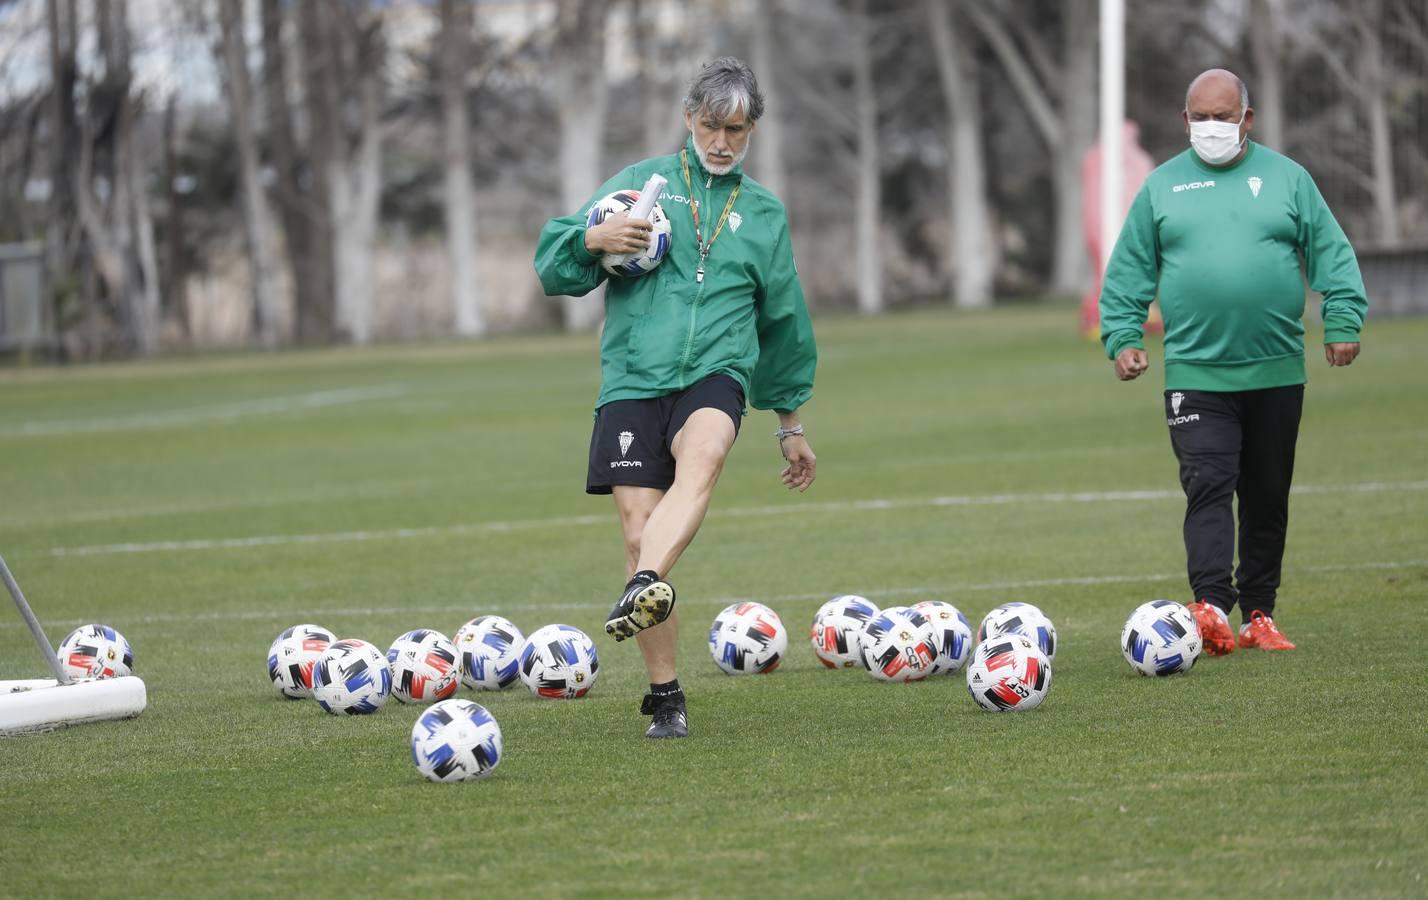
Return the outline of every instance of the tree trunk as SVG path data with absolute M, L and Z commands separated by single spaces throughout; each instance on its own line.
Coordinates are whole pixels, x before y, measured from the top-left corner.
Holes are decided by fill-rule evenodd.
M 47 7 L 51 86 L 50 107 L 50 177 L 51 187 L 45 231 L 46 264 L 49 283 L 52 287 L 52 301 L 58 305 L 75 295 L 79 232 L 75 199 L 75 176 L 80 135 L 75 106 L 75 94 L 78 72 L 76 57 L 77 37 L 75 0 L 48 0 Z M 65 310 L 56 308 L 54 321 L 65 327 Z
M 162 271 L 163 283 L 161 294 L 164 304 L 160 314 L 161 319 L 170 318 L 177 323 L 186 342 L 193 342 L 185 293 L 185 269 L 183 255 L 183 204 L 177 188 L 178 172 L 177 149 L 177 92 L 171 94 L 165 110 L 163 125 L 164 164 L 163 175 L 165 204 L 167 208 L 167 226 L 165 235 Z
M 381 153 L 379 37 L 375 21 L 359 39 L 361 47 L 352 48 L 355 61 L 358 94 L 359 126 L 356 154 L 340 156 L 329 171 L 338 191 L 333 196 L 334 221 L 337 245 L 337 278 L 338 322 L 353 343 L 363 345 L 371 341 L 374 291 L 373 254 L 379 210 Z
M 1256 111 L 1254 126 L 1255 140 L 1279 152 L 1286 152 L 1284 134 L 1285 118 L 1282 85 L 1283 51 L 1283 38 L 1275 0 L 1251 0 L 1250 7 L 1249 33 L 1255 80 L 1255 94 L 1251 98 L 1251 105 Z
M 1055 240 L 1050 290 L 1055 293 L 1077 296 L 1086 288 L 1089 271 L 1081 222 L 1083 198 L 1080 164 L 1095 140 L 1097 121 L 1096 87 L 1098 26 L 1096 0 L 1068 0 L 1063 11 L 1065 77 L 1061 86 L 1060 118 L 1063 139 L 1058 146 L 1049 147 L 1055 190 Z
M 787 170 L 783 148 L 783 120 L 778 101 L 775 99 L 767 103 L 764 115 L 758 122 L 752 139 L 756 178 L 776 196 L 783 200 L 787 186 Z M 754 4 L 751 64 L 765 98 L 779 97 L 774 48 L 778 43 L 780 20 L 778 0 L 766 0 Z
M 477 265 L 476 205 L 470 167 L 468 118 L 466 102 L 465 77 L 471 63 L 472 4 L 466 0 L 441 0 L 441 32 L 440 36 L 445 182 L 444 206 L 454 328 L 458 335 L 468 337 L 485 334 L 486 327 L 480 301 Z
M 219 0 L 221 66 L 238 158 L 241 208 L 250 265 L 252 304 L 252 332 L 261 347 L 271 348 L 279 342 L 279 298 L 273 249 L 273 218 L 261 180 L 259 152 L 252 108 L 252 88 L 247 64 L 248 54 L 243 0 Z
M 285 0 L 262 0 L 263 87 L 269 126 L 268 137 L 278 177 L 275 196 L 281 217 L 296 309 L 295 322 L 297 340 L 303 343 L 326 343 L 332 341 L 333 278 L 328 197 L 324 180 L 313 176 L 310 158 L 300 150 L 296 135 L 293 106 L 288 100 L 289 66 L 283 38 Z M 315 23 L 308 18 L 318 4 L 301 4 L 300 43 L 305 43 Z M 312 71 L 305 67 L 305 76 Z
M 1357 6 L 1356 27 L 1359 32 L 1359 80 L 1366 95 L 1364 100 L 1369 129 L 1373 194 L 1377 238 L 1382 245 L 1393 247 L 1402 243 L 1402 233 L 1397 212 L 1396 189 L 1391 142 L 1392 138 L 1385 93 L 1387 89 L 1383 66 L 1380 30 L 1384 19 L 1380 0 L 1366 0 Z
M 608 87 L 604 76 L 606 0 L 560 0 L 558 13 L 559 29 L 553 50 L 554 82 L 558 107 L 560 151 L 559 156 L 561 210 L 566 214 L 578 211 L 602 182 L 602 149 Z M 562 305 L 566 330 L 579 331 L 594 329 L 603 318 L 603 292 L 593 292 L 582 298 L 563 298 Z
M 985 167 L 981 137 L 982 123 L 977 72 L 970 60 L 960 29 L 954 29 L 948 3 L 957 0 L 924 0 L 948 116 L 948 186 L 950 194 L 951 230 L 948 264 L 953 276 L 954 305 L 963 308 L 987 307 L 991 304 L 995 264 L 990 218 L 984 193 Z
M 872 72 L 871 29 L 867 0 L 855 0 L 852 12 L 854 107 L 857 146 L 855 224 L 857 305 L 860 312 L 867 315 L 882 313 L 884 306 L 880 244 L 881 172 L 878 141 L 878 112 Z

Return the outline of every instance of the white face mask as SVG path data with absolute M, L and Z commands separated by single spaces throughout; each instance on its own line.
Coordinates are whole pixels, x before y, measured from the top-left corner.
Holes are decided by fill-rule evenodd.
M 1211 165 L 1223 165 L 1234 159 L 1243 146 L 1239 136 L 1240 122 L 1206 121 L 1190 121 L 1190 142 L 1193 149 L 1202 160 Z

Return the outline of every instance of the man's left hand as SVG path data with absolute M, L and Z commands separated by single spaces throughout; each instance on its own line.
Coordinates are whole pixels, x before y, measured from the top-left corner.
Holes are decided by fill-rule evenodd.
M 781 473 L 782 481 L 789 490 L 796 489 L 804 493 L 816 478 L 816 458 L 804 435 L 794 435 L 786 438 L 781 443 L 781 449 L 788 464 Z
M 1331 367 L 1349 366 L 1360 353 L 1360 343 L 1356 342 L 1342 342 L 1325 344 L 1325 353 L 1326 359 Z

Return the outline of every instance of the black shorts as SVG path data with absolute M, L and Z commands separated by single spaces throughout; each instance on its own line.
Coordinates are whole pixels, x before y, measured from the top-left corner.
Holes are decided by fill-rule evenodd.
M 731 418 L 737 433 L 744 413 L 745 401 L 743 390 L 734 378 L 722 373 L 708 376 L 680 392 L 655 398 L 612 401 L 597 410 L 591 442 L 586 491 L 591 494 L 611 494 L 615 485 L 649 487 L 667 491 L 675 480 L 675 461 L 671 448 L 674 438 L 695 411 L 702 408 L 720 409 Z

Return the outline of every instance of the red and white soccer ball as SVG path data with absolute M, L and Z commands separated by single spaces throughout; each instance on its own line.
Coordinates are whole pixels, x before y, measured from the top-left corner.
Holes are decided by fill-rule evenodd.
M 391 693 L 392 679 L 388 661 L 379 648 L 366 641 L 358 639 L 344 639 L 332 643 L 318 658 L 312 672 L 312 697 L 326 711 L 335 715 L 362 715 L 374 713 L 386 702 Z
M 981 642 L 998 635 L 1011 634 L 1021 635 L 1035 642 L 1049 661 L 1054 661 L 1057 648 L 1057 638 L 1055 626 L 1042 610 L 1033 604 L 1022 602 L 1009 602 L 996 607 L 985 616 L 977 632 L 977 641 Z
M 461 672 L 457 651 L 452 642 L 441 633 L 428 629 L 418 629 L 406 633 L 396 639 L 388 650 L 387 659 L 392 675 L 392 693 L 400 702 L 410 704 L 426 704 L 451 697 L 459 687 Z
M 289 628 L 280 633 L 270 646 L 268 653 L 268 674 L 274 688 L 281 696 L 291 699 L 297 699 L 311 696 L 312 672 L 317 660 L 330 644 L 337 640 L 335 634 L 322 626 L 311 624 L 301 624 Z
M 452 640 L 460 656 L 463 685 L 480 690 L 501 690 L 513 684 L 519 677 L 520 656 L 526 642 L 524 635 L 509 619 L 495 615 L 484 615 L 472 619 L 458 629 Z
M 59 645 L 57 655 L 66 672 L 74 679 L 120 677 L 132 674 L 133 654 L 128 640 L 114 628 L 100 624 L 88 624 L 75 629 L 67 635 Z
M 585 696 L 594 685 L 599 671 L 598 655 L 594 644 L 586 633 L 572 626 L 561 624 L 551 624 L 538 629 L 528 637 L 520 655 L 520 677 L 532 694 L 549 699 L 573 699 Z
M 709 633 L 709 648 L 715 664 L 728 675 L 765 674 L 775 671 L 787 651 L 788 633 L 779 616 L 767 606 L 754 602 L 743 602 L 729 605 L 715 617 Z
M 1033 710 L 1042 703 L 1050 689 L 1052 677 L 1051 663 L 1036 644 L 1021 635 L 1005 634 L 987 639 L 977 646 L 967 669 L 968 690 L 979 706 L 993 712 Z
M 889 682 L 904 682 L 921 680 L 931 674 L 937 659 L 937 638 L 931 622 L 922 611 L 909 607 L 895 606 L 884 609 L 866 624 L 860 638 L 862 664 L 873 679 Z
M 938 655 L 931 674 L 949 674 L 962 668 L 968 662 L 973 646 L 971 627 L 965 616 L 957 607 L 943 601 L 931 600 L 914 604 L 912 608 L 921 611 L 932 623 Z
M 605 254 L 601 260 L 602 267 L 612 275 L 631 277 L 642 275 L 652 270 L 662 262 L 670 248 L 671 223 L 660 205 L 656 202 L 648 218 L 652 227 L 650 244 L 644 252 L 630 254 Z M 587 214 L 587 227 L 598 225 L 611 215 L 631 210 L 639 199 L 640 190 L 628 189 L 614 192 L 599 200 Z
M 851 668 L 861 666 L 861 636 L 864 625 L 879 613 L 879 608 L 865 597 L 854 595 L 840 595 L 823 604 L 815 615 L 810 631 L 810 640 L 814 653 L 824 666 L 830 668 Z

